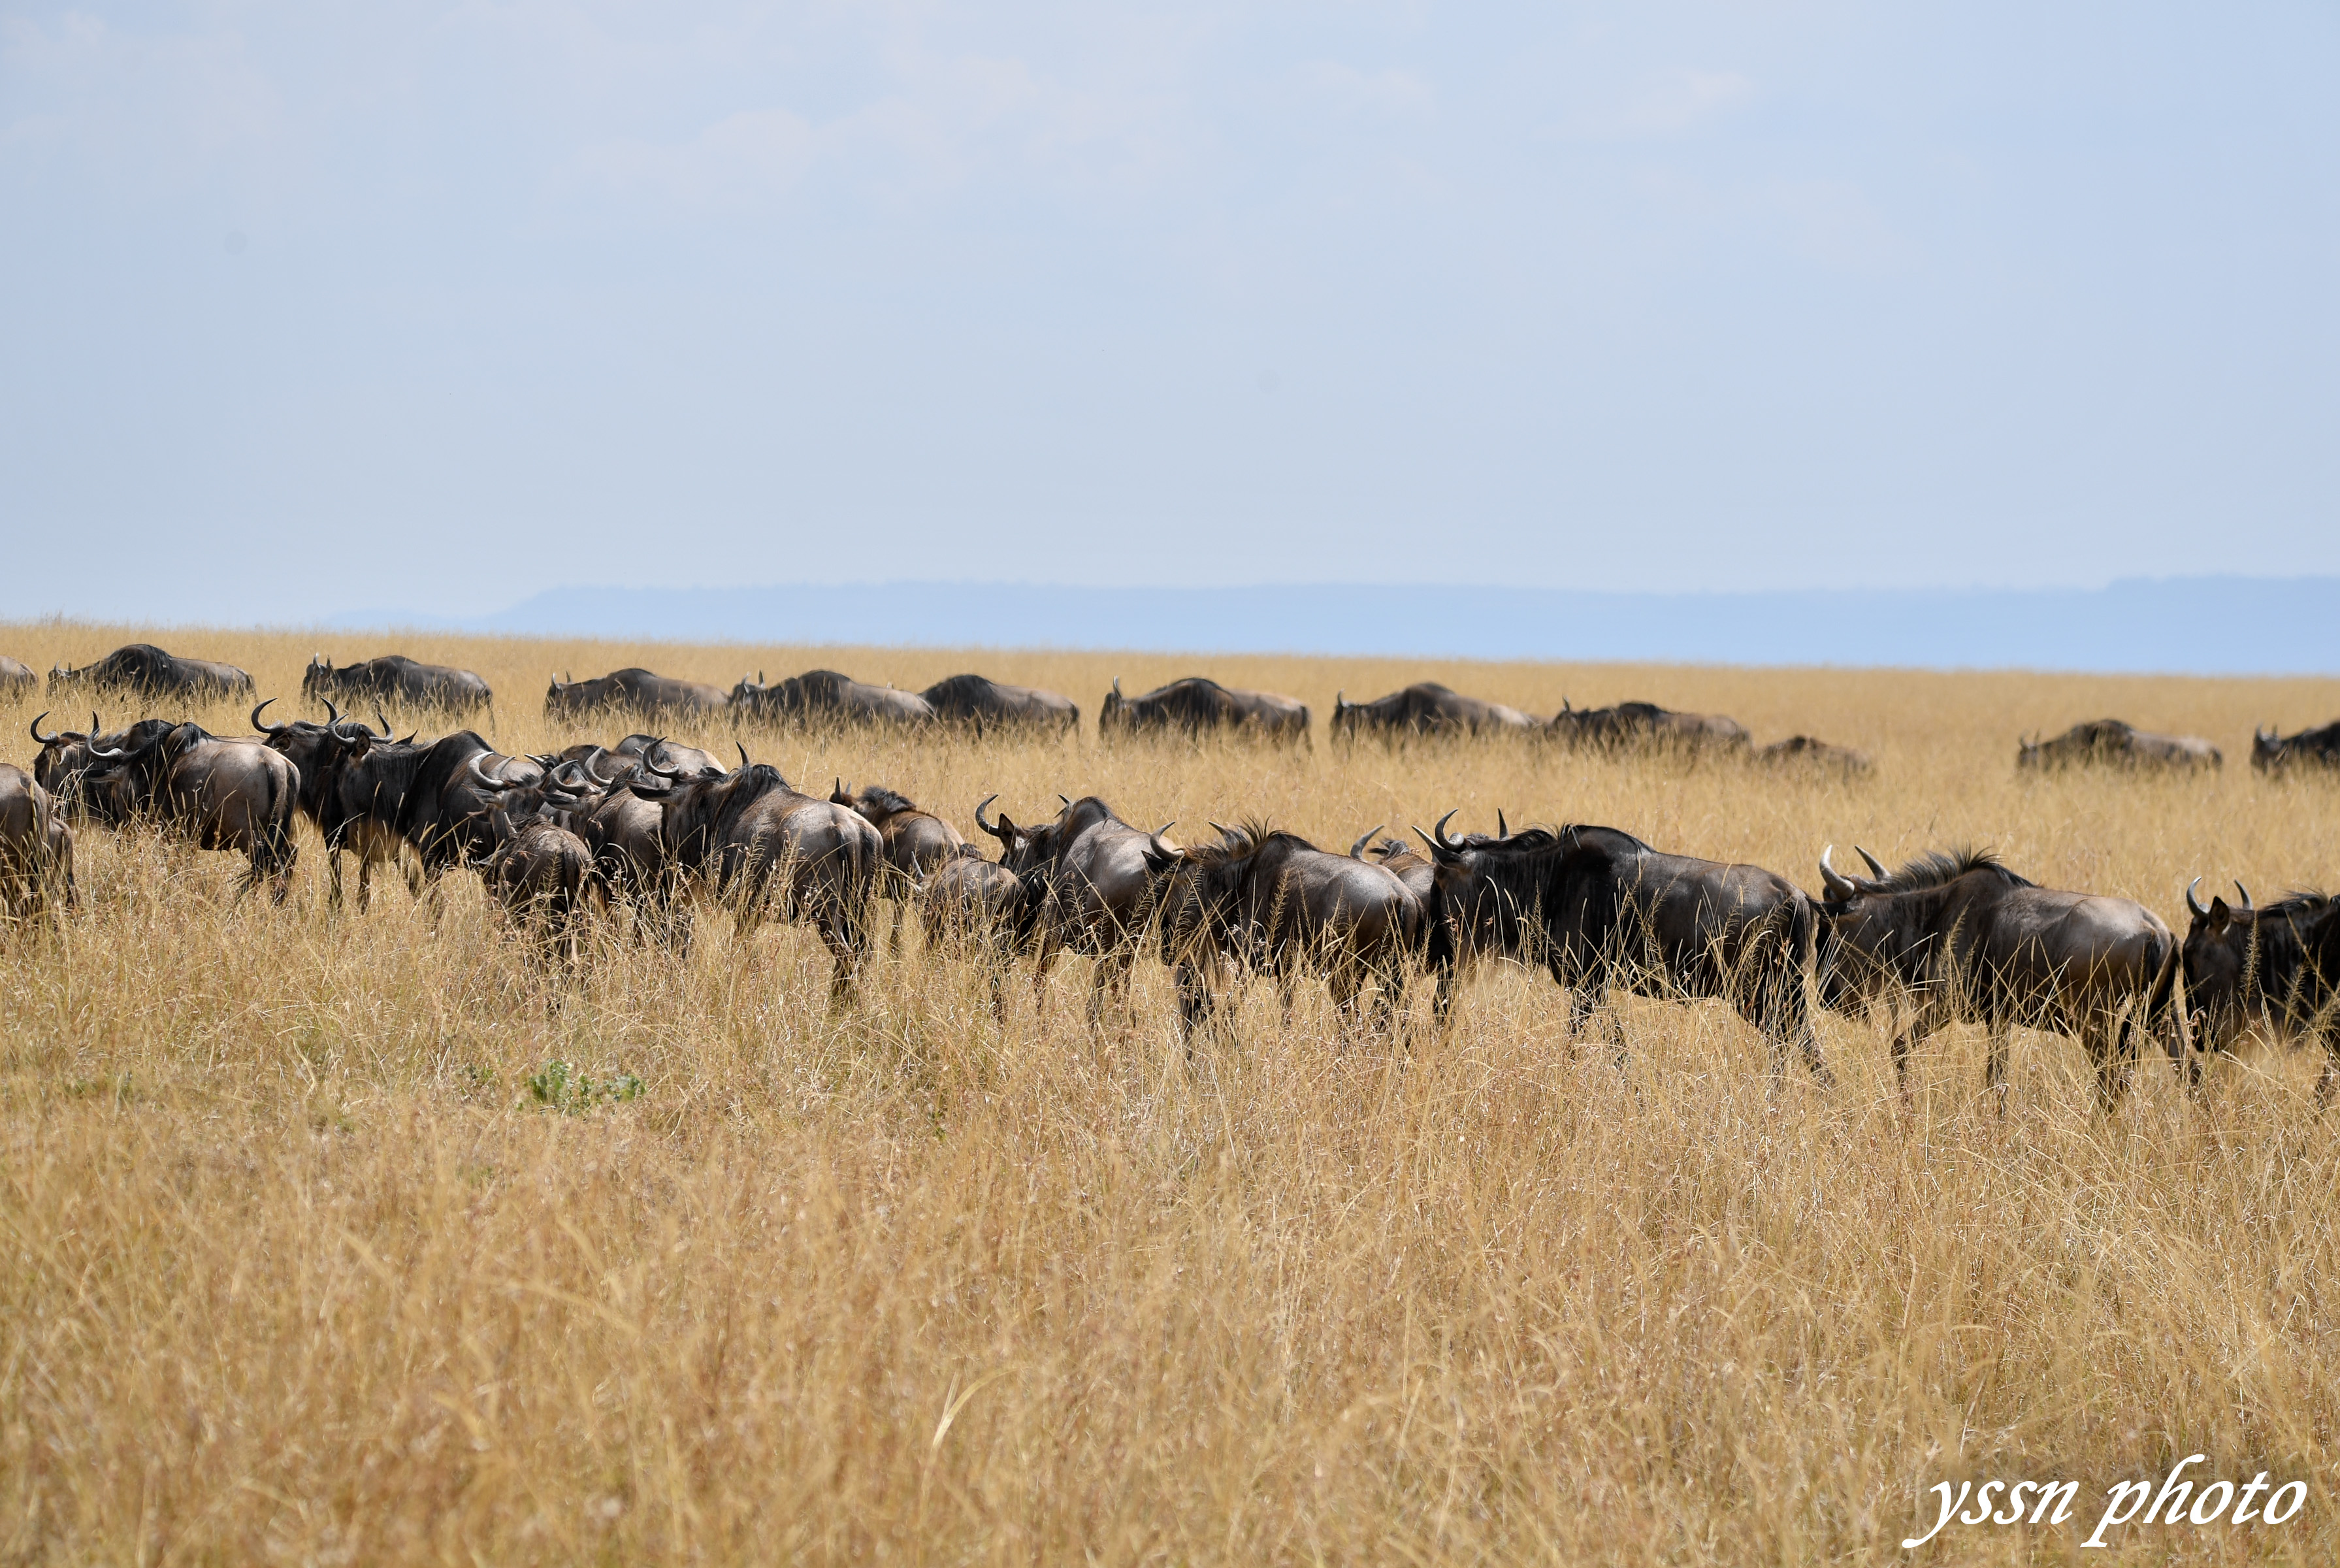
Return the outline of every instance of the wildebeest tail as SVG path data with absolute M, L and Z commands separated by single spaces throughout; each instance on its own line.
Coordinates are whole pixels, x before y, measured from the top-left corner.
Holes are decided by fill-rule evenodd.
M 2166 939 L 2161 961 L 2155 982 L 2147 1000 L 2144 1021 L 2147 1028 L 2170 1028 L 2173 1032 L 2176 1049 L 2181 1052 L 2190 1045 L 2189 1033 L 2178 1010 L 2172 1006 L 2180 958 L 2180 943 L 2174 936 Z

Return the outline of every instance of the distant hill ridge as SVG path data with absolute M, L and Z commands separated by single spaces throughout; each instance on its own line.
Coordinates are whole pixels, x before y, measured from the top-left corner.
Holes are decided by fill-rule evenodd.
M 1606 592 L 1493 587 L 1316 584 L 1221 588 L 1093 588 L 1015 583 L 910 582 L 689 589 L 578 587 L 543 591 L 501 612 L 457 621 L 379 611 L 334 618 L 336 629 L 422 626 L 493 633 L 715 641 L 1449 657 L 1502 660 L 2019 669 L 2111 672 L 2340 674 L 2340 578 L 2197 577 L 2118 581 L 2100 590 L 1912 590 L 1722 593 Z

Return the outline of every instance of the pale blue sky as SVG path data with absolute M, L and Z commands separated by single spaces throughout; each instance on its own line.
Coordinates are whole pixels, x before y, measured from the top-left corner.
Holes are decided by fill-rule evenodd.
M 251 4 L 55 6 L 8 1 L 0 27 L 0 610 L 296 620 L 374 607 L 468 614 L 561 583 L 690 584 L 956 577 L 1084 582 L 1431 580 L 1575 588 L 2071 584 L 2203 571 L 2340 573 L 2340 15 L 2335 5 L 1156 5 Z

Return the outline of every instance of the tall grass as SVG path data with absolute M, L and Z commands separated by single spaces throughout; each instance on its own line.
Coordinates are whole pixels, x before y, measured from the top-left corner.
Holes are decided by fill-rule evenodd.
M 2335 1561 L 2336 1118 L 2316 1115 L 2305 1056 L 2253 1047 L 2191 1099 L 2153 1063 L 2109 1119 L 2071 1042 L 2022 1036 L 2004 1118 L 1981 1097 L 1982 1040 L 1964 1029 L 1937 1038 L 1904 1110 L 1879 1032 L 1840 1017 L 1822 1028 L 1839 1087 L 1767 1083 L 1761 1039 L 1720 1007 L 1623 1001 L 1630 1064 L 1568 1046 L 1560 993 L 1515 969 L 1482 974 L 1450 1031 L 1399 1054 L 1307 994 L 1287 1027 L 1271 986 L 1240 997 L 1230 1035 L 1184 1057 L 1166 975 L 1144 965 L 1131 1013 L 1091 1035 L 1076 962 L 995 1020 L 981 975 L 919 951 L 877 958 L 856 1007 L 828 1007 L 827 958 L 808 931 L 709 923 L 687 958 L 614 947 L 570 978 L 526 964 L 468 878 L 435 917 L 392 880 L 366 917 L 325 910 L 312 837 L 288 906 L 233 897 L 233 858 L 89 828 L 78 845 L 84 908 L 55 932 L 0 938 L 0 1560 L 34 1562 L 1255 1561 L 1739 1562 L 1886 1559 L 1933 1521 L 1920 1489 L 1946 1478 L 2077 1478 L 2088 1523 L 2110 1484 L 2205 1451 L 2218 1474 L 2307 1480 L 2311 1504 L 2287 1526 L 2116 1532 L 2112 1560 Z M 1959 840 L 1991 844 L 2037 880 L 2139 897 L 2179 925 L 2186 880 L 2340 881 L 2340 790 L 2247 769 L 2249 727 L 2340 714 L 2340 683 L 566 645 L 411 638 L 404 650 L 478 669 L 499 690 L 492 739 L 511 750 L 565 742 L 540 717 L 545 677 L 634 664 L 719 681 L 822 663 L 913 688 L 965 667 L 1064 690 L 1084 705 L 1084 734 L 1061 741 L 744 731 L 749 749 L 802 784 L 887 782 L 958 821 L 987 793 L 1021 819 L 1091 790 L 1144 823 L 1259 814 L 1339 848 L 1373 823 L 1598 820 L 1684 851 L 1772 866 L 1810 885 L 1824 842 L 1899 855 Z M 1641 696 L 1869 749 L 1870 780 L 1599 758 L 1526 745 L 1098 747 L 1095 703 L 1115 673 L 1130 691 L 1195 669 L 1328 705 L 1427 677 L 1537 710 Z M 2229 764 L 2209 779 L 2016 778 L 2016 734 L 2107 714 L 2216 739 Z M 1961 1563 L 2066 1557 L 2087 1528 L 1952 1527 L 1927 1551 Z M 233 659 L 290 698 L 310 640 L 173 631 L 173 650 Z M 40 667 L 101 655 L 132 631 L 53 624 L 0 630 L 0 648 Z M 729 752 L 729 729 L 679 727 L 676 738 Z M 224 706 L 193 714 L 224 734 L 246 723 Z M 18 737 L 40 700 L 0 709 Z

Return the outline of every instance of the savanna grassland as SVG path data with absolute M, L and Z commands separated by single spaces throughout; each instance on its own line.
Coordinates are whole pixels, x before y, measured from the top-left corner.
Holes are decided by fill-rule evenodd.
M 312 833 L 287 906 L 235 896 L 236 859 L 89 826 L 79 833 L 80 911 L 0 942 L 0 1563 L 1293 1562 L 1785 1563 L 1891 1560 L 1933 1521 L 1937 1481 L 2078 1480 L 2072 1524 L 1951 1526 L 1917 1555 L 1964 1564 L 2072 1556 L 2111 1484 L 2200 1451 L 2212 1475 L 2307 1482 L 2307 1507 L 2287 1524 L 2117 1530 L 2104 1560 L 2340 1561 L 2340 1282 L 2334 1274 L 2340 1112 L 2318 1116 L 2307 1055 L 2249 1047 L 2191 1098 L 2155 1059 L 2108 1119 L 2076 1045 L 2020 1035 L 2004 1118 L 1983 1097 L 1980 1036 L 1938 1037 L 1905 1109 L 1872 1023 L 1824 1022 L 1837 1087 L 1768 1079 L 1761 1039 L 1719 1006 L 1623 1002 L 1630 1062 L 1567 1044 L 1562 995 L 1540 975 L 1482 970 L 1443 1036 L 1423 1025 L 1410 1047 L 1343 1027 L 1320 993 L 1284 1023 L 1272 985 L 1248 988 L 1231 1036 L 1183 1055 L 1166 972 L 1144 964 L 1131 1013 L 1089 1032 L 1080 958 L 995 1020 L 979 974 L 919 949 L 875 957 L 856 1006 L 830 1007 L 828 958 L 809 931 L 706 919 L 688 957 L 612 943 L 570 977 L 529 963 L 468 875 L 435 918 L 392 878 L 366 914 L 328 911 Z M 1593 821 L 1816 884 L 1820 848 L 1860 842 L 1884 858 L 1971 840 L 2043 883 L 2135 896 L 2182 928 L 2186 882 L 2340 883 L 2340 782 L 2255 776 L 2250 727 L 2340 716 L 2340 683 L 568 644 L 415 637 L 395 646 L 490 679 L 500 748 L 542 750 L 583 736 L 541 719 L 546 677 L 634 664 L 721 682 L 826 665 L 912 689 L 964 668 L 1065 690 L 1084 706 L 1082 735 L 1046 741 L 745 730 L 748 748 L 801 784 L 886 782 L 972 829 L 982 795 L 1025 820 L 1093 791 L 1143 825 L 1263 817 L 1341 849 L 1372 824 Z M 1366 698 L 1423 677 L 1539 711 L 1635 697 L 1738 716 L 1761 741 L 1806 731 L 1871 751 L 1871 779 L 1611 759 L 1503 741 L 1337 749 L 1320 732 L 1336 687 Z M 1316 706 L 1314 750 L 1096 742 L 1097 697 L 1199 670 Z M 2017 734 L 2109 714 L 2226 747 L 2214 778 L 2016 777 Z M 291 700 L 315 638 L 177 630 L 150 635 L 176 652 L 230 659 Z M 39 668 L 102 655 L 131 628 L 0 627 L 0 649 Z M 0 757 L 25 763 L 38 699 L 0 704 Z M 239 704 L 191 713 L 221 734 L 249 729 Z M 679 727 L 675 737 L 730 754 L 730 729 Z M 345 660 L 393 645 L 338 638 Z

